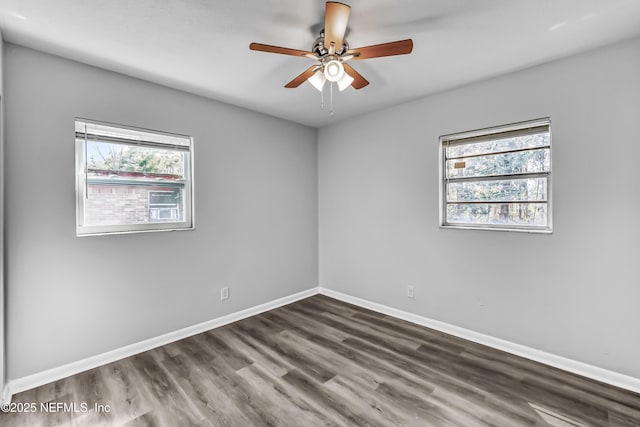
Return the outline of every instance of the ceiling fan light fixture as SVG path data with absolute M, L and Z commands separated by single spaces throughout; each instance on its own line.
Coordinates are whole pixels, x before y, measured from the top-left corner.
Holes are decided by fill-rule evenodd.
M 340 93 L 350 86 L 357 90 L 364 88 L 370 83 L 346 61 L 359 60 L 408 54 L 413 51 L 413 41 L 409 39 L 383 43 L 351 49 L 345 38 L 347 30 L 351 7 L 339 1 L 326 1 L 325 8 L 324 27 L 309 51 L 251 42 L 249 46 L 250 50 L 259 51 L 312 59 L 317 62 L 283 86 L 287 88 L 296 88 L 306 81 L 315 87 L 321 94 L 321 109 L 324 109 L 324 94 L 323 89 L 328 79 L 331 111 L 329 116 L 333 117 L 333 83 L 336 83 Z
M 327 80 L 331 82 L 336 82 L 342 79 L 345 74 L 343 65 L 339 61 L 335 60 L 331 60 L 325 64 L 324 69 L 324 75 Z
M 338 87 L 340 92 L 344 91 L 345 89 L 349 87 L 354 80 L 354 78 L 349 75 L 350 74 L 344 73 L 343 77 L 339 80 L 337 82 Z
M 322 92 L 323 88 L 324 85 L 326 81 L 326 77 L 321 69 L 317 70 L 312 76 L 308 78 L 308 82 L 314 86 L 318 91 Z

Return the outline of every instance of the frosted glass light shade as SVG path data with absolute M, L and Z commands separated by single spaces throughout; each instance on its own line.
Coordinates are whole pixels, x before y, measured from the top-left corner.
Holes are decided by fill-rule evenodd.
M 318 91 L 322 91 L 324 85 L 326 81 L 326 79 L 322 71 L 318 69 L 312 76 L 308 78 L 308 82 L 312 84 Z
M 324 71 L 324 77 L 331 82 L 336 82 L 340 80 L 344 75 L 344 67 L 338 60 L 332 60 L 325 64 Z
M 344 73 L 343 77 L 339 80 L 337 82 L 338 87 L 340 91 L 342 91 L 349 87 L 354 80 L 355 79 L 346 73 Z

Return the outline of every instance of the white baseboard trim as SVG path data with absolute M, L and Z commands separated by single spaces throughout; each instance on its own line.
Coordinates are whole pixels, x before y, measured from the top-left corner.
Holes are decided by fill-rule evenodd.
M 640 393 L 640 379 L 591 365 L 522 345 L 435 320 L 352 296 L 325 288 L 320 286 L 319 293 L 339 300 L 420 325 L 506 352 L 570 372 L 611 385 L 638 393 Z
M 2 394 L 0 397 L 0 405 L 8 404 L 11 403 L 12 395 L 10 388 L 8 384 L 7 384 L 3 386 Z
M 317 294 L 319 289 L 316 287 L 249 308 L 198 324 L 152 338 L 117 349 L 58 367 L 9 381 L 5 389 L 3 399 L 4 404 L 10 402 L 12 395 L 91 369 L 180 340 L 207 331 L 286 305 Z

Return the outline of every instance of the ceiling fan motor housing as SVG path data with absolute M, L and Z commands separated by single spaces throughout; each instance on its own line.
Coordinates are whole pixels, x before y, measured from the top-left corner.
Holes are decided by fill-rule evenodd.
M 320 57 L 323 57 L 329 54 L 329 50 L 325 48 L 324 43 L 324 30 L 322 30 L 319 37 L 315 41 L 312 47 L 311 51 L 315 53 Z M 343 40 L 342 47 L 341 45 L 340 49 L 336 48 L 335 53 L 336 56 L 340 56 L 349 50 L 349 46 L 346 40 Z

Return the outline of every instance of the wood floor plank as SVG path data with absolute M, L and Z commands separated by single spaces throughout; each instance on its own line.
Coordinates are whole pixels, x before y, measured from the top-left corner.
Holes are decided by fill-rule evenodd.
M 201 366 L 195 361 L 183 353 L 175 356 L 164 359 L 162 363 L 166 369 L 175 373 L 177 381 L 194 404 L 199 408 L 201 413 L 211 421 L 213 425 L 220 426 L 251 425 L 250 421 L 231 399 L 229 395 L 207 374 L 205 367 Z
M 282 319 L 311 334 L 323 336 L 336 341 L 340 341 L 349 337 L 349 334 L 335 328 L 333 328 L 323 323 L 316 320 L 314 316 L 308 316 L 300 314 L 299 311 L 291 310 L 287 307 L 277 311 L 276 314 Z
M 225 359 L 234 370 L 238 370 L 253 363 L 253 361 L 245 354 L 235 349 L 233 345 L 233 340 L 225 340 L 220 338 L 224 331 L 224 327 L 219 330 L 215 330 L 194 336 L 193 339 L 205 345 L 221 357 Z
M 279 425 L 285 425 L 294 420 L 300 425 L 309 426 L 320 426 L 328 423 L 327 417 L 322 408 L 312 404 L 306 399 L 296 390 L 293 392 L 282 384 L 279 377 L 275 377 L 256 363 L 239 370 L 238 374 L 242 376 L 252 388 L 258 394 L 265 400 L 274 413 L 278 414 Z
M 39 410 L 33 413 L 0 413 L 0 423 L 3 427 L 88 426 L 396 426 L 612 427 L 640 427 L 640 395 L 401 320 L 323 296 L 318 295 L 297 302 L 18 394 L 14 398 L 14 404 L 35 404 Z M 77 406 L 83 403 L 89 407 L 84 411 L 56 410 L 57 405 Z M 108 405 L 110 411 L 97 411 L 93 405 Z
M 195 340 L 188 339 L 183 352 L 191 361 L 191 363 L 198 365 L 212 382 L 212 386 L 220 389 L 227 397 L 226 404 L 235 406 L 247 418 L 249 423 L 244 425 L 276 425 L 277 414 L 270 411 L 267 403 L 258 395 L 254 393 L 249 384 L 222 358 L 210 353 L 210 349 L 199 345 Z
M 299 303 L 301 304 L 293 304 L 288 307 L 297 310 L 313 311 L 317 313 L 324 312 L 328 312 L 345 317 L 349 317 L 361 311 L 361 308 L 349 304 L 339 303 L 336 304 L 334 300 L 327 298 L 326 299 L 322 297 L 318 298 L 314 298 L 312 299 L 307 299 Z
M 327 411 L 333 414 L 345 424 L 350 425 L 384 426 L 382 420 L 376 420 L 371 413 L 360 411 L 353 405 L 332 393 L 312 378 L 297 370 L 293 370 L 286 374 L 283 379 L 297 389 L 309 399 L 313 400 Z
M 384 425 L 407 425 L 409 421 L 409 417 L 399 409 L 396 404 L 392 404 L 374 391 L 366 387 L 360 387 L 357 382 L 350 379 L 344 379 L 340 376 L 336 376 L 326 383 L 326 390 L 332 395 L 345 402 L 350 402 L 356 413 L 364 413 L 371 414 L 372 418 Z
M 121 425 L 128 427 L 154 427 L 160 425 L 161 423 L 159 416 L 152 412 L 147 412 Z
M 97 370 L 102 373 L 101 377 L 105 389 L 109 390 L 109 398 L 95 403 L 104 404 L 108 404 L 110 411 L 112 411 L 114 421 L 120 423 L 124 423 L 140 417 L 151 410 L 153 405 L 149 400 L 145 400 L 138 387 L 139 380 L 134 367 L 130 359 L 125 359 L 102 366 Z
M 396 378 L 405 378 L 409 377 L 426 378 L 433 385 L 433 395 L 423 396 L 422 399 L 433 404 L 437 403 L 438 408 L 450 408 L 459 414 L 458 418 L 471 417 L 475 423 L 481 423 L 480 415 L 487 413 L 486 408 L 489 404 L 486 399 L 486 392 L 474 385 L 469 383 L 465 377 L 458 377 L 447 372 L 442 372 L 423 364 L 416 363 L 403 355 L 397 354 L 390 350 L 354 339 L 345 340 L 345 344 L 371 355 L 382 362 L 387 363 L 401 372 Z M 391 381 L 383 385 L 379 390 L 388 391 Z M 422 389 L 413 387 L 413 393 L 419 393 Z M 520 418 L 518 417 L 510 417 L 511 413 L 507 413 L 508 418 Z M 529 425 L 525 421 L 524 425 Z
M 280 338 L 279 335 L 271 332 L 264 333 L 254 330 L 251 337 L 263 345 L 270 348 L 289 363 L 293 365 L 298 369 L 312 376 L 322 383 L 333 377 L 335 373 L 327 368 L 323 364 L 318 362 L 315 358 L 301 351 Z M 239 322 L 238 327 L 244 330 L 244 322 Z M 264 324 L 268 325 L 273 322 L 266 321 L 262 319 Z M 244 331 L 250 334 L 251 328 Z
M 131 358 L 133 364 L 138 374 L 143 392 L 147 394 L 149 400 L 154 401 L 154 411 L 161 408 L 163 413 L 162 419 L 165 424 L 172 425 L 201 425 L 204 417 L 196 408 L 192 403 L 190 399 L 186 397 L 182 388 L 173 380 L 172 375 L 162 368 L 153 354 L 161 350 L 156 349 L 136 355 Z
M 396 371 L 395 375 L 391 375 L 390 377 L 399 378 L 403 378 L 404 381 L 406 381 L 406 375 L 413 373 L 419 376 L 420 372 L 412 372 L 410 373 L 405 370 L 404 373 L 398 374 Z M 469 406 L 469 402 L 463 402 L 458 405 L 457 409 L 460 414 L 465 412 L 464 408 Z M 392 360 L 395 362 L 400 362 L 392 355 L 387 352 L 387 357 L 381 359 L 386 360 Z M 481 402 L 480 408 L 486 405 L 483 400 L 484 397 L 480 394 L 479 399 Z M 374 370 L 379 372 L 385 370 L 379 365 L 377 365 Z M 393 363 L 401 369 L 407 364 L 403 362 L 403 364 Z M 354 358 L 358 357 L 351 353 L 349 356 L 350 358 Z M 417 389 L 424 389 L 424 385 L 420 385 Z M 365 353 L 371 353 L 375 354 L 375 352 L 371 352 L 366 349 Z M 333 348 L 334 351 L 339 352 L 341 351 L 339 349 Z M 413 369 L 416 366 L 412 364 L 410 365 Z M 457 388 L 463 389 L 462 384 Z M 478 418 L 472 418 L 477 422 L 478 422 Z M 452 385 L 449 383 L 444 383 L 448 386 Z M 476 409 L 476 411 L 481 411 L 481 409 Z M 441 380 L 439 384 L 443 384 Z M 414 386 L 414 394 L 416 389 Z M 444 408 L 448 405 L 443 405 Z M 457 417 L 460 419 L 462 417 Z M 404 374 L 404 377 L 401 375 Z M 430 389 L 433 390 L 433 387 Z
M 232 324 L 230 328 L 226 329 L 225 333 L 229 339 L 233 339 L 237 347 L 241 351 L 256 364 L 264 368 L 277 377 L 284 375 L 290 370 L 295 369 L 294 365 L 290 364 L 273 350 L 266 346 L 264 346 L 257 341 L 248 336 L 239 328 L 234 328 Z

